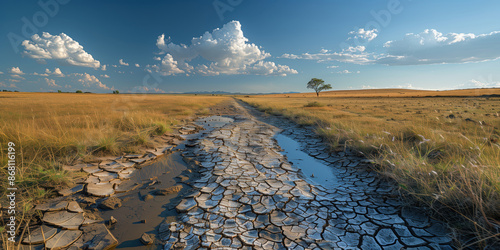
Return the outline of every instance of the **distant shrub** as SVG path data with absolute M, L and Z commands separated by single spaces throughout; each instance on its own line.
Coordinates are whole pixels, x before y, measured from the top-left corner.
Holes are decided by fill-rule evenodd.
M 304 105 L 304 107 L 322 107 L 325 105 L 316 101 L 313 102 L 310 102 Z
M 80 90 L 77 90 L 76 93 L 84 93 Z

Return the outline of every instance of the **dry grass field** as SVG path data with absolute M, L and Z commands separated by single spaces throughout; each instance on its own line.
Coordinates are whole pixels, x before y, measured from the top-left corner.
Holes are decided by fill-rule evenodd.
M 430 205 L 438 211 L 445 211 L 463 215 L 464 220 L 455 220 L 456 227 L 483 235 L 479 238 L 491 237 L 500 225 L 500 145 L 500 97 L 477 97 L 482 95 L 500 94 L 500 89 L 488 90 L 463 90 L 447 92 L 396 90 L 333 91 L 322 93 L 318 99 L 314 93 L 298 94 L 251 96 L 240 97 L 242 100 L 270 114 L 278 114 L 286 116 L 299 123 L 317 126 L 317 132 L 325 137 L 331 142 L 332 150 L 341 150 L 347 146 L 355 149 L 377 163 L 380 172 L 398 182 L 402 192 Z M 422 97 L 435 95 L 452 97 Z
M 23 201 L 29 202 L 30 200 L 45 197 L 51 189 L 46 187 L 61 185 L 70 180 L 68 174 L 61 169 L 61 164 L 69 164 L 77 159 L 90 155 L 117 155 L 123 152 L 134 152 L 140 147 L 148 146 L 153 136 L 165 133 L 173 126 L 197 114 L 208 112 L 208 107 L 227 98 L 223 97 L 180 95 L 132 95 L 53 93 L 0 93 L 0 152 L 1 175 L 6 177 L 7 165 L 7 142 L 14 142 L 17 154 L 17 171 L 16 175 L 17 187 L 21 189 L 23 193 Z M 4 191 L 6 182 L 1 184 Z

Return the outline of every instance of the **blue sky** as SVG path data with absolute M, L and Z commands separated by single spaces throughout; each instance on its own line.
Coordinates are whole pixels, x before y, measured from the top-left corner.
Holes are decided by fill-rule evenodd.
M 500 47 L 500 23 L 497 12 L 500 8 L 499 1 L 418 1 L 402 0 L 366 1 L 355 0 L 333 1 L 255 1 L 246 0 L 184 1 L 95 1 L 61 0 L 21 1 L 8 0 L 0 2 L 0 33 L 2 42 L 0 48 L 0 89 L 27 91 L 70 91 L 81 90 L 108 94 L 114 89 L 125 92 L 170 93 L 196 91 L 262 92 L 307 91 L 306 84 L 312 77 L 321 78 L 337 89 L 387 88 L 448 89 L 484 87 L 500 87 L 499 65 Z

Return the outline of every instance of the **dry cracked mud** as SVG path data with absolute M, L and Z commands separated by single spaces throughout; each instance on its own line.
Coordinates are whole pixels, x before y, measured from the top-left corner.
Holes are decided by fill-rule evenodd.
M 452 240 L 446 225 L 430 218 L 420 209 L 405 207 L 394 192 L 394 184 L 385 181 L 367 167 L 370 163 L 348 150 L 329 153 L 325 144 L 310 128 L 300 127 L 281 117 L 267 117 L 242 103 L 234 101 L 230 106 L 237 115 L 223 117 L 212 117 L 207 119 L 220 120 L 218 126 L 212 127 L 193 140 L 192 144 L 183 151 L 184 156 L 198 161 L 200 178 L 191 181 L 192 192 L 184 197 L 176 207 L 180 214 L 177 222 L 161 225 L 159 231 L 162 240 L 167 241 L 163 249 L 191 249 L 214 248 L 239 249 L 454 249 L 450 245 Z M 274 138 L 279 132 L 300 143 L 306 153 L 333 169 L 336 176 L 336 182 L 327 188 L 304 175 L 298 166 L 289 162 Z M 200 125 L 208 121 L 200 119 Z
M 220 115 L 197 119 L 196 123 L 183 127 L 179 132 L 186 142 L 173 139 L 174 145 L 161 147 L 143 154 L 112 157 L 99 163 L 68 166 L 71 170 L 89 173 L 85 181 L 74 187 L 59 191 L 61 196 L 36 207 L 43 212 L 43 224 L 23 238 L 23 243 L 37 248 L 62 249 L 107 249 L 115 247 L 140 247 L 139 237 L 141 233 L 156 231 L 155 237 L 164 249 L 364 249 L 453 249 L 451 233 L 445 224 L 429 218 L 423 209 L 405 207 L 395 192 L 395 185 L 386 181 L 370 169 L 370 161 L 358 156 L 347 148 L 341 152 L 330 152 L 326 143 L 313 132 L 313 128 L 299 126 L 283 117 L 266 115 L 241 102 L 233 100 L 212 109 L 212 113 Z M 104 221 L 91 217 L 88 208 L 96 208 L 95 197 L 118 196 L 134 197 L 138 194 L 171 195 L 152 201 L 133 199 L 127 203 L 143 203 L 141 214 L 150 214 L 153 221 L 156 216 L 170 214 L 155 230 L 151 226 L 158 225 L 159 221 L 146 226 L 129 220 L 137 213 L 112 210 L 103 213 L 107 219 L 111 215 L 120 217 L 118 230 L 113 226 L 119 237 L 115 238 Z M 188 166 L 196 165 L 188 171 L 194 171 L 189 177 L 178 175 L 186 166 L 158 160 L 153 164 L 145 164 L 172 150 L 181 151 Z M 174 176 L 178 176 L 181 183 L 190 185 L 189 191 L 176 194 L 159 188 L 170 186 L 178 193 L 180 185 L 175 186 Z M 169 168 L 178 168 L 170 174 L 161 178 L 164 184 L 156 186 L 159 182 L 148 177 L 160 178 Z M 289 150 L 293 143 L 301 153 L 299 157 Z M 138 236 L 124 235 L 124 231 L 133 232 Z M 173 153 L 168 159 L 180 157 L 179 153 Z M 174 219 L 175 209 L 178 213 L 176 222 L 170 222 Z M 93 204 L 88 206 L 86 200 Z

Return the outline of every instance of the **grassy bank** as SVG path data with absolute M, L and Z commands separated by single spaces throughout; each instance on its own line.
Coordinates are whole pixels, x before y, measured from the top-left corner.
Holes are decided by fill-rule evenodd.
M 326 97 L 303 97 L 301 93 L 294 95 L 284 95 L 243 97 L 242 100 L 268 113 L 284 115 L 301 124 L 316 125 L 318 133 L 328 139 L 333 150 L 341 150 L 347 146 L 353 148 L 376 162 L 381 173 L 397 181 L 404 194 L 409 194 L 418 201 L 426 203 L 447 218 L 452 218 L 452 222 L 461 236 L 475 237 L 476 246 L 480 247 L 489 240 L 479 241 L 486 238 L 499 240 L 499 235 L 495 235 L 500 223 L 500 147 L 499 143 L 500 135 L 500 97 L 474 98 L 456 97 L 410 98 L 364 97 L 358 98 L 336 97 L 332 94 Z
M 54 186 L 63 185 L 69 181 L 69 176 L 61 168 L 62 164 L 71 164 L 77 159 L 92 155 L 116 155 L 126 152 L 134 152 L 141 147 L 148 146 L 155 135 L 160 135 L 170 130 L 172 126 L 180 123 L 197 113 L 208 113 L 208 107 L 225 99 L 224 97 L 200 96 L 148 95 L 124 95 L 49 93 L 0 93 L 0 158 L 2 179 L 6 179 L 7 159 L 7 142 L 14 142 L 17 156 L 16 186 L 21 190 L 22 200 L 29 203 L 30 199 L 37 199 L 46 196 Z M 2 181 L 1 187 L 5 192 L 6 182 Z

